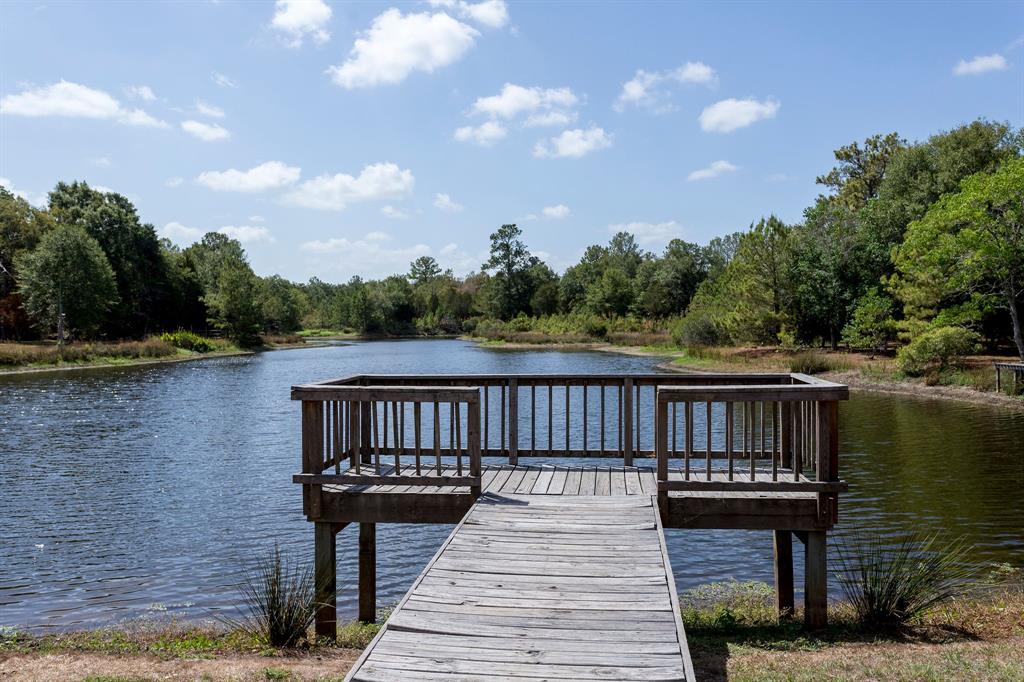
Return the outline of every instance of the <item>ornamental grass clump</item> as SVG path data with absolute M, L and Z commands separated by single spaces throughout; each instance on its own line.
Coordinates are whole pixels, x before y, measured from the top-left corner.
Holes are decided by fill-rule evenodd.
M 876 533 L 857 532 L 836 547 L 836 574 L 847 600 L 854 609 L 859 627 L 872 631 L 897 629 L 920 617 L 933 607 L 964 594 L 971 588 L 974 570 L 967 560 L 969 549 L 962 539 L 946 544 L 940 543 L 937 534 L 911 533 L 893 542 Z
M 286 561 L 276 544 L 273 553 L 257 561 L 253 567 L 244 570 L 243 579 L 239 587 L 242 599 L 241 620 L 227 619 L 228 624 L 263 640 L 275 647 L 294 647 L 306 639 L 320 601 L 313 569 L 296 561 Z

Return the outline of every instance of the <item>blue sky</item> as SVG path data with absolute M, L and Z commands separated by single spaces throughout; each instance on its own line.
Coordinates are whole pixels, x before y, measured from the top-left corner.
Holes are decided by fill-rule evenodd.
M 559 271 L 619 228 L 633 230 L 646 248 L 659 252 L 673 236 L 702 243 L 773 212 L 793 222 L 820 191 L 813 180 L 832 166 L 832 149 L 875 133 L 896 131 L 912 141 L 982 116 L 1020 126 L 1024 117 L 1024 3 L 526 3 L 466 0 L 408 3 L 276 2 L 60 3 L 43 1 L 0 3 L 0 179 L 35 203 L 59 180 L 81 180 L 126 194 L 157 230 L 184 245 L 203 232 L 220 229 L 242 240 L 258 273 L 341 281 L 405 271 L 409 260 L 428 253 L 461 275 L 478 267 L 486 255 L 488 234 L 505 221 L 520 223 L 529 247 Z

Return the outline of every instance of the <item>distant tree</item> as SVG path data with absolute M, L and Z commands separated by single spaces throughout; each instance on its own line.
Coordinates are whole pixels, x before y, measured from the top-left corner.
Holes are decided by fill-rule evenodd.
M 260 283 L 260 299 L 264 329 L 270 332 L 281 333 L 293 332 L 301 328 L 301 302 L 299 290 L 290 282 L 279 276 L 274 276 L 263 278 Z
M 559 277 L 549 266 L 542 262 L 538 262 L 530 268 L 530 274 L 532 295 L 530 301 L 530 309 L 533 315 L 537 316 L 550 315 L 557 312 L 559 304 Z
M 617 267 L 613 266 L 605 269 L 600 278 L 587 292 L 587 306 L 596 314 L 608 317 L 625 315 L 629 310 L 633 302 L 633 292 L 630 280 L 625 272 Z
M 0 339 L 13 338 L 17 339 L 31 333 L 30 320 L 24 313 L 21 296 L 17 291 L 18 274 L 15 265 L 17 254 L 35 247 L 44 233 L 55 225 L 48 212 L 36 208 L 4 188 L 0 186 Z
M 216 327 L 223 330 L 229 337 L 243 347 L 251 347 L 259 344 L 259 333 L 263 323 L 263 318 L 259 298 L 259 281 L 246 262 L 240 259 L 227 259 L 220 265 L 215 290 L 205 295 L 204 299 L 210 312 L 210 322 Z
M 507 320 L 528 309 L 532 292 L 529 271 L 538 261 L 531 256 L 526 246 L 521 239 L 522 230 L 514 224 L 506 224 L 490 235 L 490 258 L 482 266 L 482 270 L 494 272 L 490 284 L 490 308 L 497 317 Z
M 121 336 L 138 336 L 158 327 L 167 326 L 163 314 L 172 295 L 168 290 L 169 282 L 157 235 L 152 225 L 141 223 L 135 208 L 127 198 L 114 192 L 99 192 L 83 182 L 65 183 L 61 182 L 49 195 L 50 211 L 56 220 L 64 224 L 82 227 L 100 244 L 115 274 L 118 292 L 118 301 L 111 313 L 108 324 L 109 332 Z
M 895 282 L 900 299 L 926 317 L 929 310 L 936 313 L 945 300 L 983 291 L 1000 296 L 1003 307 L 1009 311 L 1013 339 L 1020 356 L 1024 361 L 1024 187 L 1024 159 L 1016 158 L 1005 162 L 993 173 L 977 173 L 963 180 L 959 192 L 944 195 L 928 211 L 922 219 L 911 223 L 907 230 L 905 241 L 894 256 L 898 272 Z
M 895 307 L 892 299 L 880 292 L 877 288 L 873 288 L 858 300 L 851 319 L 843 330 L 842 339 L 853 348 L 870 349 L 872 356 L 887 349 L 889 343 L 896 338 L 896 324 L 893 318 Z
M 100 245 L 79 226 L 59 225 L 43 235 L 35 249 L 21 252 L 15 261 L 19 276 L 19 287 L 25 309 L 38 326 L 48 332 L 57 330 L 59 340 L 63 340 L 65 331 L 74 336 L 89 338 L 95 334 L 109 311 L 117 302 L 116 282 L 113 271 Z
M 894 132 L 886 135 L 875 135 L 866 139 L 862 148 L 856 141 L 833 152 L 839 164 L 828 173 L 817 178 L 816 182 L 834 190 L 833 200 L 842 206 L 851 210 L 859 210 L 871 199 L 877 196 L 885 178 L 888 167 L 893 157 L 906 143 Z
M 441 275 L 442 271 L 435 258 L 428 256 L 422 256 L 414 260 L 410 265 L 410 270 L 408 278 L 416 285 L 427 283 L 435 279 Z

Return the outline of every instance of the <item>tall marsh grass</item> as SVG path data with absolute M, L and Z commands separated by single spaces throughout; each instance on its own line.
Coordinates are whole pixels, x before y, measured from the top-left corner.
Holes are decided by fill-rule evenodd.
M 111 343 L 95 342 L 65 344 L 64 346 L 35 344 L 22 344 L 14 343 L 0 344 L 0 366 L 19 366 L 85 362 L 106 359 L 133 359 L 156 358 L 174 355 L 178 352 L 174 346 L 156 337 L 140 341 L 127 341 Z
M 969 548 L 961 539 L 943 545 L 936 534 L 913 533 L 904 536 L 893 544 L 877 533 L 855 532 L 838 545 L 834 565 L 837 577 L 847 600 L 853 606 L 859 626 L 868 630 L 881 630 L 898 628 L 923 615 L 933 607 L 965 594 L 971 589 L 975 571 L 967 560 Z
M 266 641 L 273 647 L 293 647 L 306 639 L 320 601 L 313 569 L 307 564 L 286 560 L 276 545 L 272 553 L 257 560 L 254 565 L 243 570 L 242 581 L 239 587 L 242 603 L 240 607 L 242 619 L 225 619 L 227 624 Z

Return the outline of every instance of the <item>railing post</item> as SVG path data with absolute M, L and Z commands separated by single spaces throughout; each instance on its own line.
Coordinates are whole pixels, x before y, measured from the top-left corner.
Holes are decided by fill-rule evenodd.
M 823 401 L 818 403 L 818 423 L 816 463 L 817 475 L 817 481 L 839 481 L 838 444 L 838 401 Z M 838 496 L 834 493 L 819 493 L 818 497 L 819 511 L 819 516 L 834 524 L 838 519 Z
M 624 379 L 623 402 L 623 417 L 624 422 L 623 435 L 623 444 L 624 466 L 633 466 L 633 379 L 628 377 Z
M 513 377 L 509 379 L 509 399 L 508 403 L 509 417 L 509 429 L 508 433 L 509 441 L 509 465 L 516 465 L 518 461 L 518 383 L 518 379 Z
M 374 400 L 370 399 L 359 403 L 360 407 L 360 440 L 361 464 L 372 464 L 371 425 L 371 410 L 376 409 L 376 404 Z
M 655 440 L 656 472 L 658 484 L 658 506 L 663 519 L 667 517 L 668 511 L 668 490 L 662 490 L 662 484 L 668 481 L 668 402 L 660 397 L 660 392 L 656 387 L 655 392 L 655 404 L 656 412 L 654 440 Z
M 474 399 L 467 402 L 467 442 L 470 455 L 470 475 L 480 482 L 481 472 L 481 451 L 480 428 L 480 412 L 479 395 L 477 394 Z M 471 487 L 471 494 L 475 497 L 479 497 L 481 493 L 481 486 L 479 482 Z
M 792 403 L 788 401 L 781 401 L 781 441 L 780 464 L 783 469 L 792 468 L 793 442 L 793 432 Z
M 324 425 L 323 402 L 316 400 L 303 400 L 301 404 L 302 452 L 302 473 L 319 474 L 322 470 L 324 447 Z M 320 512 L 320 485 L 303 485 L 303 501 L 304 513 L 308 516 L 318 516 Z

